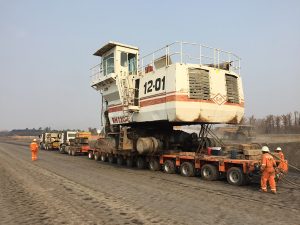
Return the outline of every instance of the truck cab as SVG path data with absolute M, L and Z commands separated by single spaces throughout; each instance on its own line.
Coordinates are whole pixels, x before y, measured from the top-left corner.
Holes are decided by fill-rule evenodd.
M 74 131 L 62 131 L 64 132 L 60 133 L 60 145 L 59 149 L 60 153 L 65 153 L 65 147 L 70 145 L 70 141 L 74 139 L 75 139 L 76 133 L 78 132 Z
M 39 135 L 40 143 L 40 149 L 45 150 L 59 149 L 60 143 L 60 134 L 57 132 L 47 132 L 45 133 L 41 133 L 43 134 Z

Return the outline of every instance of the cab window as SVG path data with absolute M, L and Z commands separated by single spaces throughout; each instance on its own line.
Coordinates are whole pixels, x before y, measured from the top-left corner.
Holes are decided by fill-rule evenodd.
M 121 66 L 123 67 L 127 67 L 127 53 L 123 52 L 121 52 Z
M 128 53 L 128 68 L 129 74 L 136 74 L 137 72 L 137 59 L 136 54 Z
M 103 60 L 103 71 L 104 75 L 111 74 L 109 73 L 114 73 L 114 53 L 113 53 L 109 54 L 110 55 L 104 57 Z

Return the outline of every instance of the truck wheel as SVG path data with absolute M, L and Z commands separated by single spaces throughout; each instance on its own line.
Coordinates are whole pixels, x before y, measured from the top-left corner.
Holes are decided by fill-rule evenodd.
M 78 155 L 77 154 L 75 149 L 71 151 L 71 155 L 74 156 Z
M 145 169 L 146 165 L 145 159 L 142 157 L 138 157 L 136 161 L 136 165 L 138 169 Z
M 67 153 L 68 151 L 68 155 L 71 155 L 71 150 L 69 146 Z
M 227 172 L 227 180 L 229 184 L 240 186 L 246 183 L 246 178 L 244 174 L 241 169 L 242 168 L 235 167 L 231 167 Z
M 115 157 L 111 154 L 109 154 L 108 159 L 109 163 L 115 163 Z
M 185 162 L 181 164 L 180 168 L 180 172 L 182 176 L 190 177 L 195 176 L 195 169 L 193 164 L 189 162 Z
M 65 146 L 61 145 L 59 148 L 59 152 L 62 154 L 66 153 L 65 152 L 64 150 Z
M 123 156 L 118 156 L 117 159 L 117 163 L 120 167 L 121 166 L 124 164 L 124 160 Z
M 129 156 L 126 160 L 126 166 L 129 167 L 133 167 L 133 159 L 130 157 Z
M 93 152 L 91 151 L 88 152 L 88 157 L 89 159 L 93 159 L 94 157 Z
M 170 160 L 166 160 L 164 163 L 163 168 L 164 172 L 170 174 L 174 174 L 176 171 L 176 167 L 174 161 Z
M 97 161 L 101 160 L 100 159 L 100 153 L 99 152 L 95 152 L 94 156 L 94 160 Z
M 102 156 L 100 158 L 102 162 L 106 162 L 107 160 L 107 158 L 105 154 L 104 153 L 100 155 Z
M 206 180 L 211 180 L 209 181 L 217 180 L 219 177 L 219 173 L 216 166 L 215 166 L 211 164 L 206 164 L 202 166 L 201 171 L 201 177 Z
M 149 167 L 151 171 L 159 171 L 161 168 L 159 161 L 156 159 L 151 159 L 149 162 Z

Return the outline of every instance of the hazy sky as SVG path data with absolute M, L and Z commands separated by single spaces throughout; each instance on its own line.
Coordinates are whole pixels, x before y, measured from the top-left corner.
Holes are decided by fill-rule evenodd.
M 68 0 L 28 1 L 0 0 L 0 129 L 50 127 L 59 129 L 66 128 L 75 128 L 100 127 L 100 95 L 90 87 L 90 67 L 98 63 L 100 59 L 91 55 L 105 43 L 111 40 L 138 46 L 142 55 L 177 40 L 181 40 L 205 44 L 234 52 L 242 58 L 242 72 L 246 104 L 246 116 L 253 114 L 260 117 L 270 114 L 281 114 L 300 109 L 300 1 L 178 1 L 172 0 L 130 1 L 80 1 Z

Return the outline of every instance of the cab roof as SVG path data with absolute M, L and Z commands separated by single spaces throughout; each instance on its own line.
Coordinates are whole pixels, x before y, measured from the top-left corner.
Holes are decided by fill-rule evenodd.
M 106 53 L 108 51 L 117 46 L 125 47 L 128 48 L 136 50 L 138 50 L 138 48 L 137 47 L 124 44 L 118 42 L 110 41 L 102 47 L 93 54 L 93 55 L 102 57 L 102 55 Z

